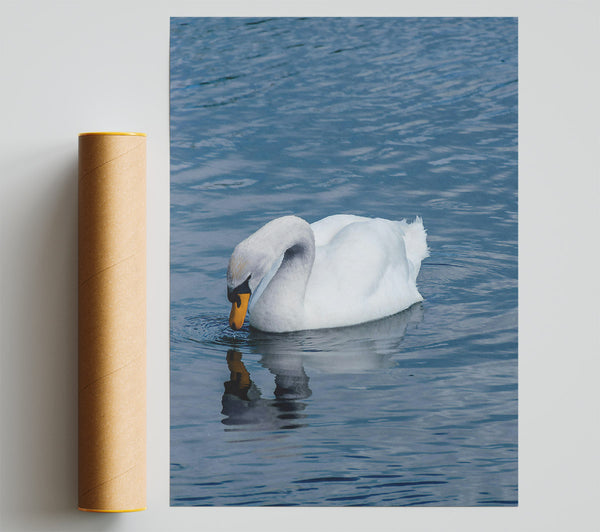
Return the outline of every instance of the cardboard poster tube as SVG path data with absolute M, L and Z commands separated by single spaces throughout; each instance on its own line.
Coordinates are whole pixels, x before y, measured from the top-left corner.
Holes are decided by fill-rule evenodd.
M 139 133 L 84 133 L 79 136 L 78 225 L 79 229 L 78 310 L 79 326 L 78 407 L 78 506 L 80 510 L 100 512 L 122 512 L 143 510 L 146 506 L 146 135 Z

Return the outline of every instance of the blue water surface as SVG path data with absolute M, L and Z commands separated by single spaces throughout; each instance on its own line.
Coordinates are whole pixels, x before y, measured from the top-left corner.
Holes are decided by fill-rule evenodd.
M 171 505 L 353 505 L 504 506 L 517 504 L 517 23 L 515 18 L 310 18 L 306 19 L 172 18 L 171 31 Z M 229 330 L 225 275 L 228 259 L 235 245 L 272 218 L 295 213 L 310 222 L 338 212 L 395 219 L 423 217 L 432 256 L 424 261 L 418 282 L 424 301 L 395 316 L 356 327 L 275 335 L 244 328 L 238 331 Z

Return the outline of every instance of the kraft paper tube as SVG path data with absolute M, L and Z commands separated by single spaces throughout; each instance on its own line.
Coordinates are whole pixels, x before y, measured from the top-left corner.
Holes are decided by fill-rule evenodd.
M 79 345 L 79 476 L 78 503 L 80 511 L 119 512 L 143 510 L 146 505 L 146 181 L 146 135 L 138 133 L 84 133 L 79 136 L 79 287 L 78 291 Z

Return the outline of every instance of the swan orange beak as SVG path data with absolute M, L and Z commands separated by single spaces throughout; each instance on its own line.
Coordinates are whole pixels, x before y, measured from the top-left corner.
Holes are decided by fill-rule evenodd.
M 247 311 L 250 294 L 248 293 L 242 293 L 237 295 L 237 300 L 233 302 L 229 318 L 229 323 L 231 328 L 235 330 L 239 330 L 243 325 Z

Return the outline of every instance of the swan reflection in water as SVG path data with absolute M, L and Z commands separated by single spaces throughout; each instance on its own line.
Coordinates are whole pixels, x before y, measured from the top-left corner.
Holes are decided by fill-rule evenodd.
M 321 373 L 338 374 L 354 374 L 385 369 L 395 366 L 395 359 L 401 350 L 401 343 L 409 323 L 415 324 L 421 322 L 423 315 L 422 304 L 418 303 L 405 311 L 381 320 L 345 328 L 313 330 L 279 334 L 265 333 L 251 328 L 247 344 L 252 353 L 261 354 L 260 364 L 275 375 L 274 399 L 264 398 L 242 360 L 242 353 L 236 349 L 228 350 L 226 357 L 230 378 L 224 385 L 225 389 L 222 399 L 222 414 L 226 416 L 221 422 L 226 425 L 257 430 L 280 430 L 300 428 L 306 425 L 306 399 L 312 395 L 305 366 Z
M 269 368 L 275 375 L 275 388 L 274 393 L 275 399 L 266 399 L 261 397 L 261 392 L 252 379 L 242 360 L 242 355 L 239 351 L 232 349 L 227 352 L 227 364 L 230 371 L 230 380 L 224 383 L 225 389 L 222 400 L 222 412 L 226 417 L 222 422 L 227 425 L 245 425 L 253 429 L 280 430 L 298 428 L 304 425 L 302 421 L 307 415 L 303 413 L 307 405 L 302 400 L 308 398 L 312 393 L 308 385 L 309 379 L 301 364 L 291 370 L 282 369 L 276 370 Z

